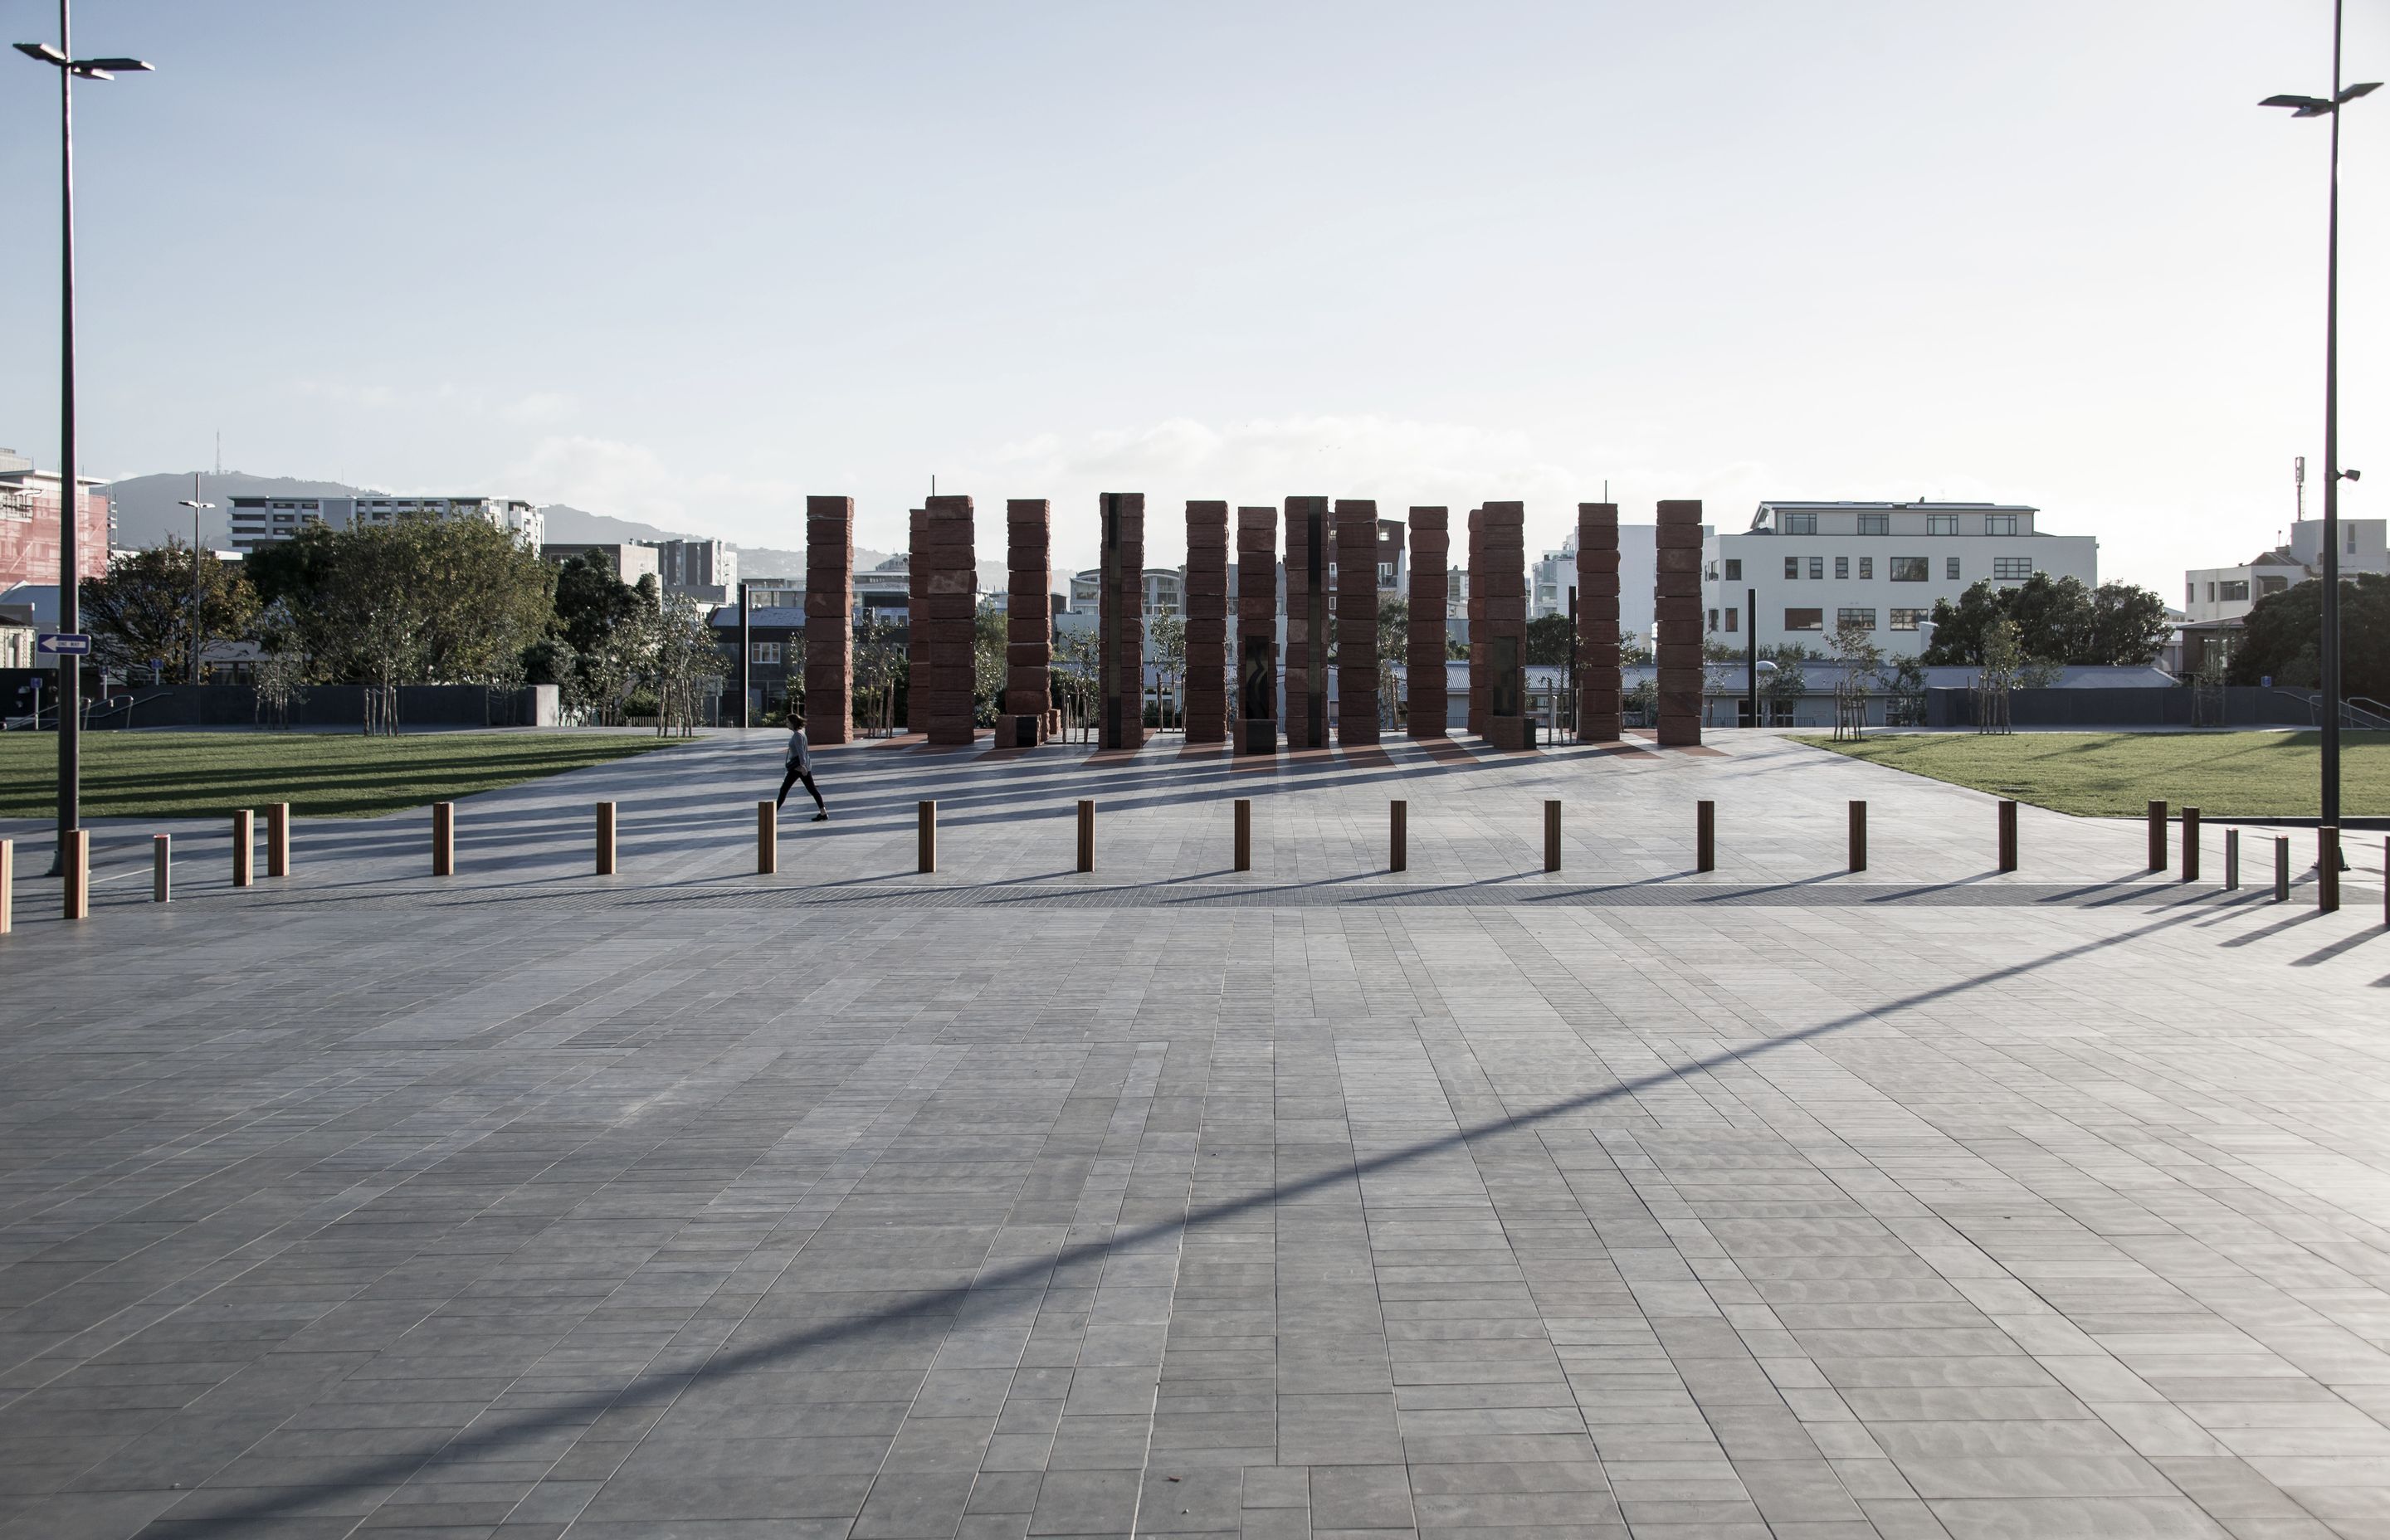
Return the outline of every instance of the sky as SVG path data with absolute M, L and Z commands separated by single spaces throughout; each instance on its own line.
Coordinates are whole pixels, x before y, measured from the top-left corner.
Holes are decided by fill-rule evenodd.
M 991 558 L 1007 497 L 1053 499 L 1057 569 L 1093 564 L 1099 493 L 1147 494 L 1150 560 L 1178 559 L 1185 498 L 1377 497 L 1382 509 L 1523 499 L 1532 549 L 1558 545 L 1580 502 L 1611 497 L 1637 522 L 1663 497 L 1703 497 L 1711 522 L 1740 529 L 1760 498 L 1985 498 L 2040 507 L 2045 529 L 2101 537 L 2101 572 L 2177 595 L 2184 568 L 2238 562 L 2272 545 L 2293 515 L 2293 456 L 2310 458 L 2309 512 L 2320 507 L 2326 123 L 2254 106 L 2264 95 L 2329 86 L 2330 0 L 1715 1 L 1695 6 L 1600 2 L 814 5 L 785 0 L 408 0 L 407 4 L 80 0 L 75 51 L 146 57 L 157 72 L 77 87 L 83 467 L 109 477 L 209 467 L 302 477 L 420 492 L 497 492 L 777 547 L 801 546 L 805 494 L 854 495 L 860 544 L 893 549 L 929 485 L 974 496 Z M 0 69 L 0 155 L 15 228 L 0 252 L 0 443 L 57 461 L 57 83 L 48 70 L 11 56 Z M 2390 92 L 2352 107 L 2343 134 L 2342 458 L 2378 474 L 2343 497 L 2347 517 L 2390 514 Z M 2390 78 L 2390 0 L 2349 0 L 2345 79 Z M 56 6 L 0 0 L 13 40 L 56 39 Z

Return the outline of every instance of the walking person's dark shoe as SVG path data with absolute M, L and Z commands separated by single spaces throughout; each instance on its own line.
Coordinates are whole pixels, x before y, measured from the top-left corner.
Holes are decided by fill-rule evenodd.
M 829 821 L 829 816 L 826 811 L 818 811 L 811 821 L 816 823 Z

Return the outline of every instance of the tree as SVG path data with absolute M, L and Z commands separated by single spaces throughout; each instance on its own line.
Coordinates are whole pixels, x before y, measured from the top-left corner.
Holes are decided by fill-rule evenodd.
M 169 538 L 167 545 L 114 556 L 105 577 L 83 580 L 80 596 L 84 617 L 94 636 L 95 661 L 110 670 L 146 669 L 161 661 L 166 680 L 190 679 L 194 632 L 195 553 L 198 559 L 197 645 L 203 659 L 206 645 L 247 635 L 259 612 L 258 598 L 239 571 Z
M 1405 659 L 1407 655 L 1409 618 L 1407 601 L 1402 597 L 1381 599 L 1378 621 L 1378 653 L 1381 662 Z
M 1937 599 L 1932 618 L 1936 630 L 1922 661 L 1931 665 L 1981 666 L 1987 627 L 2001 618 L 2014 622 L 2020 656 L 2049 664 L 2148 664 L 2160 655 L 2169 632 L 2163 598 L 2148 590 L 2114 581 L 2092 591 L 2073 576 L 2054 579 L 2038 571 L 2023 583 L 2003 585 L 1985 579 L 1968 588 L 1956 606 Z
M 2282 592 L 2260 597 L 2245 618 L 2241 640 L 2229 663 L 2228 677 L 2234 684 L 2254 685 L 2266 678 L 2292 687 L 2315 688 L 2320 685 L 2321 583 L 2311 578 Z M 2342 656 L 2341 684 L 2344 696 L 2390 701 L 2390 576 L 2368 573 L 2342 579 L 2340 610 Z
M 1525 628 L 1525 662 L 1536 665 L 1561 667 L 1568 664 L 1573 629 L 1569 616 L 1556 611 L 1529 621 Z
M 974 614 L 972 652 L 974 724 L 983 726 L 993 726 L 1002 708 L 1008 673 L 1009 625 L 1007 606 L 1001 601 L 982 605 Z
M 719 692 L 723 679 L 722 660 L 705 608 L 690 596 L 676 593 L 664 599 L 654 624 L 649 653 L 648 677 L 657 699 L 659 735 L 694 736 L 698 724 L 698 702 Z
M 1099 681 L 1099 635 L 1094 627 L 1066 629 L 1057 628 L 1050 664 L 1050 679 L 1057 703 L 1067 711 L 1066 730 L 1073 725 L 1092 725 L 1095 718 L 1097 694 Z
M 1176 699 L 1178 685 L 1184 674 L 1187 655 L 1185 622 L 1177 616 L 1162 615 L 1148 622 L 1147 635 L 1150 648 L 1150 661 L 1155 668 L 1163 699 Z M 1178 725 L 1163 720 L 1156 720 L 1155 726 L 1166 726 Z
M 1761 688 L 1771 720 L 1790 724 L 1808 688 L 1804 664 L 1810 655 L 1800 644 L 1787 643 L 1760 648 L 1760 660 L 1775 662 L 1773 671 L 1763 671 Z
M 854 629 L 853 647 L 854 712 L 859 731 L 878 734 L 893 732 L 902 695 L 906 687 L 909 673 L 908 650 L 894 623 L 873 612 Z

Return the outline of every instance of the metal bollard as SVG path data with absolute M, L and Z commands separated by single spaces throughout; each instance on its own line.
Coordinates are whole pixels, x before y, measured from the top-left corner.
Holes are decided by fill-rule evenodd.
M 770 800 L 759 802 L 757 812 L 757 871 L 759 875 L 774 875 L 777 871 L 777 804 Z
M 2332 826 L 2321 826 L 2318 832 L 2318 908 L 2320 913 L 2334 913 L 2340 906 L 2340 860 L 2339 829 Z
M 232 815 L 232 886 L 244 888 L 253 884 L 254 823 L 251 809 L 236 810 Z
M 1236 799 L 1234 802 L 1233 835 L 1234 870 L 1246 871 L 1252 869 L 1252 804 L 1249 799 Z
M 2018 802 L 2011 799 L 2000 801 L 1998 806 L 1997 837 L 1998 871 L 2005 873 L 2017 871 L 2019 866 L 2018 844 Z
M 1557 800 L 1547 800 L 1544 804 L 1543 851 L 1544 860 L 1543 869 L 1547 872 L 1559 872 L 1561 868 L 1561 802 Z
M 289 808 L 288 802 L 270 804 L 266 810 L 266 875 L 270 878 L 288 878 L 289 871 Z
M 2147 804 L 2147 869 L 2151 871 L 2164 871 L 2167 865 L 2166 834 L 2167 802 L 2152 799 Z
M 1407 800 L 1390 800 L 1390 871 L 1407 871 Z
M 64 918 L 71 920 L 81 920 L 88 918 L 90 851 L 88 829 L 77 828 L 65 838 L 65 875 L 63 903 Z
M 153 901 L 161 904 L 171 902 L 171 870 L 172 866 L 171 836 L 162 833 L 153 836 Z
M 2284 903 L 2289 901 L 2291 894 L 2290 841 L 2287 836 L 2277 836 L 2274 844 L 2274 902 Z
M 14 849 L 12 840 L 0 839 L 0 934 L 7 933 L 12 930 L 13 907 Z
M 432 875 L 436 878 L 450 877 L 454 872 L 454 807 L 452 802 L 441 802 L 432 804 L 431 858 Z
M 1849 802 L 1848 817 L 1848 870 L 1855 873 L 1866 871 L 1868 863 L 1867 841 L 1867 802 L 1861 799 Z
M 2226 832 L 2224 860 L 2224 888 L 2228 891 L 2237 891 L 2240 886 L 2240 828 L 2229 827 Z
M 1096 804 L 1093 800 L 1080 800 L 1077 803 L 1077 850 L 1076 869 L 1081 872 L 1092 872 L 1095 868 L 1095 815 Z
M 595 874 L 601 876 L 613 876 L 617 872 L 616 803 L 610 800 L 595 802 Z
M 920 873 L 934 873 L 937 869 L 937 802 L 933 800 L 922 800 L 917 803 L 917 871 Z
M 1697 802 L 1697 841 L 1696 862 L 1697 871 L 1708 872 L 1715 869 L 1715 805 L 1713 801 L 1704 800 Z
M 2201 810 L 2193 806 L 2186 806 L 2181 810 L 2182 882 L 2195 883 L 2200 878 L 2200 830 Z

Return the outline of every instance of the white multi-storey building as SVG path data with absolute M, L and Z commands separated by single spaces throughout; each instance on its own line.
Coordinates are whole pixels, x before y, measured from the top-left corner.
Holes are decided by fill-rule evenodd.
M 2293 523 L 2287 544 L 2240 566 L 2187 570 L 2183 611 L 2191 622 L 2231 621 L 2244 617 L 2258 599 L 2321 574 L 2323 526 L 2321 520 L 2305 520 Z M 2390 573 L 2390 520 L 2341 520 L 2340 571 L 2346 577 L 2363 572 Z
M 308 525 L 354 528 L 386 524 L 403 517 L 478 518 L 514 534 L 518 541 L 536 550 L 544 544 L 545 514 L 526 500 L 488 496 L 414 496 L 341 495 L 282 497 L 236 495 L 228 499 L 233 547 L 246 551 L 290 539 Z
M 1620 627 L 1624 636 L 1648 642 L 1653 629 L 1656 569 L 1656 525 L 1622 523 L 1618 529 L 1619 549 Z M 1529 619 L 1569 611 L 1569 589 L 1581 588 L 1577 568 L 1577 533 L 1573 528 L 1559 551 L 1548 552 L 1530 568 Z M 1457 602 L 1465 603 L 1465 591 L 1457 585 L 1452 592 Z M 1712 532 L 1704 526 L 1704 539 Z
M 1919 630 L 1939 599 L 1956 601 L 1976 582 L 2020 583 L 2039 571 L 2097 584 L 2097 537 L 2055 535 L 2039 531 L 2034 507 L 1978 503 L 1762 501 L 1747 531 L 1705 536 L 1703 557 L 1705 622 L 1710 637 L 1741 648 L 1754 631 L 1761 648 L 1790 642 L 1819 649 L 1845 623 L 1862 626 L 1893 656 L 1921 652 L 1925 635 Z

